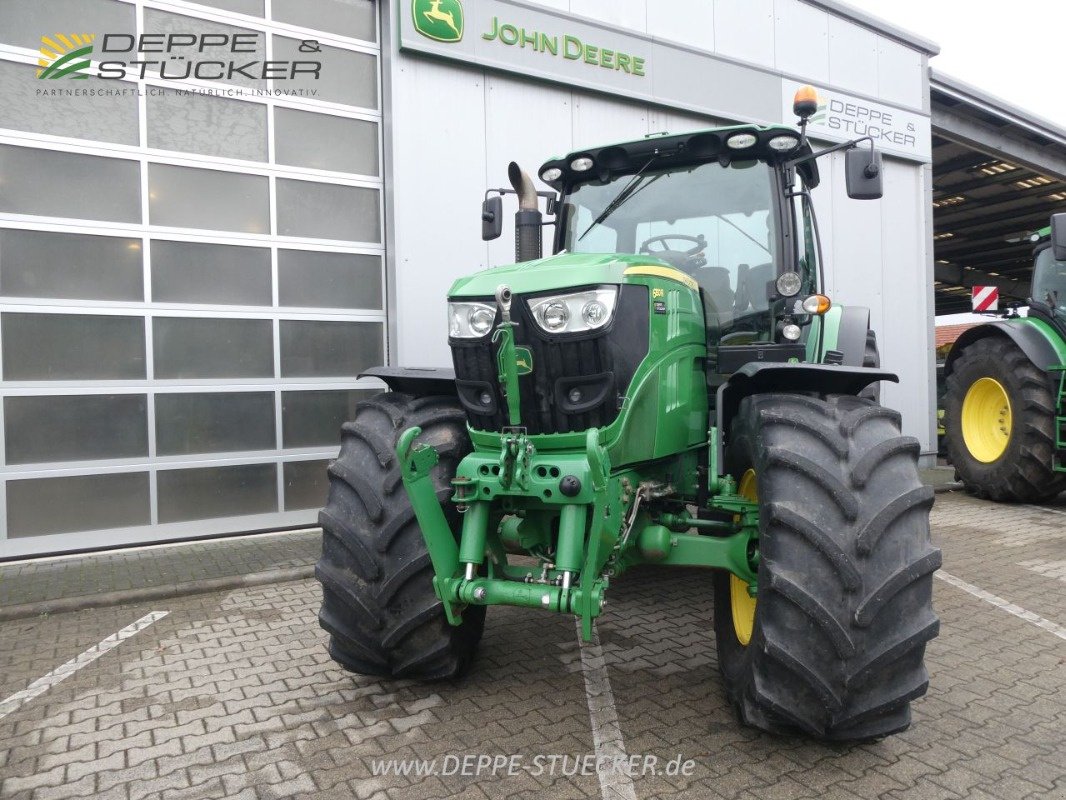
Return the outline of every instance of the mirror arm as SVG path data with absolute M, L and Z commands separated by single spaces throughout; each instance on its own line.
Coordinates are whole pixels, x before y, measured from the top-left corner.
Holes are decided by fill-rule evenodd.
M 815 160 L 831 153 L 851 149 L 866 141 L 870 143 L 871 154 L 875 151 L 874 142 L 871 136 L 866 136 L 860 138 L 841 143 L 816 152 L 811 153 L 789 161 L 785 162 L 784 166 L 788 169 L 794 168 L 798 165 L 810 161 Z M 870 176 L 868 173 L 867 177 L 874 177 L 876 172 Z

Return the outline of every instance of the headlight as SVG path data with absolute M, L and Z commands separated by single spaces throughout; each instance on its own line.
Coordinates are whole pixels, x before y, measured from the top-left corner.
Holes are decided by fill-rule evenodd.
M 798 138 L 794 136 L 785 134 L 787 135 L 779 135 L 771 138 L 767 143 L 770 148 L 778 152 L 786 152 L 795 148 L 799 143 Z
M 778 294 L 782 297 L 792 297 L 798 294 L 802 287 L 802 276 L 797 272 L 793 271 L 789 271 L 781 274 L 776 281 L 776 286 Z
M 531 314 L 540 328 L 549 333 L 574 333 L 598 329 L 608 324 L 612 317 L 617 298 L 617 287 L 610 287 L 555 296 L 536 298 L 527 301 Z
M 754 134 L 748 133 L 738 133 L 729 137 L 726 142 L 728 148 L 736 150 L 747 149 L 754 146 L 758 140 Z
M 448 303 L 449 317 L 449 335 L 454 338 L 476 338 L 486 335 L 491 329 L 496 313 L 496 309 L 494 305 L 479 302 L 459 301 Z
M 786 323 L 781 328 L 782 336 L 789 341 L 797 341 L 802 334 L 802 329 L 794 323 Z

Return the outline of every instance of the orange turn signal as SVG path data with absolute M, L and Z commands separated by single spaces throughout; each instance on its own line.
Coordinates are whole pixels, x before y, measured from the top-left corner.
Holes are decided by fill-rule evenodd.
M 803 302 L 802 307 L 805 313 L 819 315 L 823 315 L 829 311 L 832 305 L 830 298 L 824 295 L 817 294 L 807 297 Z
M 810 85 L 805 85 L 795 92 L 793 109 L 795 114 L 802 119 L 806 119 L 814 114 L 818 109 L 819 98 L 816 89 Z

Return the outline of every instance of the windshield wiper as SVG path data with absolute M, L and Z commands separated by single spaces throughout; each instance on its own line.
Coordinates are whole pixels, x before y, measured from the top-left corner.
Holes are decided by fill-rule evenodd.
M 593 221 L 578 238 L 577 241 L 581 241 L 593 228 L 600 224 L 631 197 L 635 192 L 642 175 L 658 156 L 657 153 L 639 169 L 615 197 Z

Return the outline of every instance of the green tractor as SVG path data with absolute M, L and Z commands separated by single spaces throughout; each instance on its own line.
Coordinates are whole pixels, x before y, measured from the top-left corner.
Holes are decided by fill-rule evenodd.
M 1052 498 L 1066 490 L 1066 284 L 1066 213 L 1054 214 L 1051 226 L 1034 234 L 1035 258 L 1028 317 L 1011 316 L 969 329 L 955 342 L 946 360 L 945 428 L 948 455 L 966 489 L 976 495 L 998 501 L 1038 502 Z
M 428 681 L 456 676 L 474 659 L 488 607 L 503 605 L 576 616 L 587 641 L 615 576 L 640 565 L 708 568 L 711 572 L 718 660 L 726 693 L 743 722 L 764 730 L 840 741 L 876 739 L 909 726 L 911 701 L 926 692 L 925 643 L 938 634 L 930 587 L 942 555 L 930 542 L 928 518 L 934 495 L 917 476 L 918 440 L 900 435 L 900 415 L 873 400 L 876 383 L 897 377 L 878 368 L 868 309 L 833 304 L 823 293 L 822 260 L 810 190 L 818 184 L 817 156 L 845 150 L 848 194 L 857 200 L 881 197 L 881 154 L 854 141 L 814 153 L 806 137 L 806 121 L 818 106 L 812 89 L 796 98 L 800 127 L 741 125 L 585 149 L 548 161 L 540 170 L 554 224 L 553 256 L 540 257 L 543 222 L 532 180 L 512 163 L 510 188 L 485 199 L 482 237 L 499 236 L 503 193 L 517 193 L 516 262 L 456 280 L 447 297 L 453 370 L 379 368 L 369 371 L 390 389 L 358 405 L 330 471 L 330 498 L 321 515 L 325 546 L 316 570 L 324 595 L 320 616 L 333 658 L 353 673 Z

